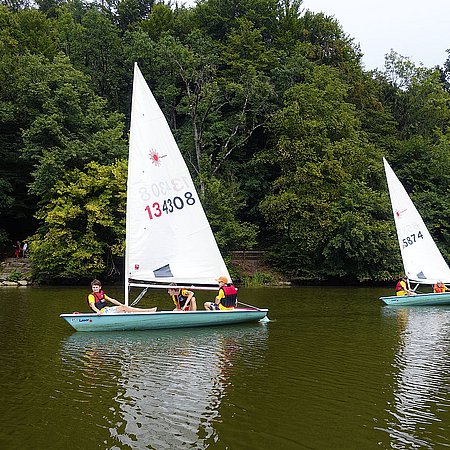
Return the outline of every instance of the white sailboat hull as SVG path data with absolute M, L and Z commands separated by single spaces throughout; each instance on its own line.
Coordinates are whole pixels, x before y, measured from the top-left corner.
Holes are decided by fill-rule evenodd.
M 61 314 L 60 316 L 77 331 L 95 332 L 98 331 L 118 331 L 141 330 L 167 329 L 212 326 L 236 324 L 250 322 L 257 322 L 263 319 L 267 316 L 268 309 L 247 309 L 235 308 L 237 309 L 226 311 L 164 311 L 152 313 L 131 313 L 98 315 L 94 313 L 87 313 Z
M 450 305 L 450 293 L 424 293 L 424 294 L 397 296 L 379 297 L 385 304 L 392 306 L 420 306 L 443 305 Z

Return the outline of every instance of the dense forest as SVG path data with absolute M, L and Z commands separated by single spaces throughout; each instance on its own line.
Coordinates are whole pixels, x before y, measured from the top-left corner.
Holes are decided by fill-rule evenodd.
M 75 0 L 0 0 L 0 82 L 0 245 L 10 253 L 14 241 L 28 239 L 36 280 L 60 282 L 112 274 L 111 264 L 124 254 L 127 147 L 133 62 L 137 62 L 164 112 L 192 174 L 222 253 L 238 249 L 264 249 L 271 265 L 294 281 L 331 280 L 349 282 L 390 280 L 400 274 L 401 265 L 381 158 L 386 157 L 411 195 L 446 259 L 450 260 L 450 57 L 437 68 L 417 67 L 408 59 L 391 51 L 382 71 L 364 71 L 361 51 L 335 18 L 303 9 L 301 0 L 201 0 L 193 7 L 147 0 L 104 0 L 100 2 Z

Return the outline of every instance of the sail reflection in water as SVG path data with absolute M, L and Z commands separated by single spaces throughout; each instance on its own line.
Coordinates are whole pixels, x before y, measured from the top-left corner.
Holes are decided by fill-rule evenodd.
M 397 352 L 394 364 L 397 374 L 395 381 L 398 385 L 394 387 L 394 401 L 388 411 L 393 417 L 386 431 L 390 434 L 392 441 L 390 445 L 394 448 L 434 448 L 437 435 L 442 437 L 441 445 L 450 446 L 450 442 L 448 434 L 448 413 L 450 405 L 448 401 L 448 387 L 450 379 L 450 361 L 448 357 L 448 352 L 450 341 L 450 307 L 419 307 L 384 309 L 397 316 L 400 323 L 401 333 L 401 345 Z M 429 442 L 426 435 L 433 435 Z
M 219 439 L 213 425 L 215 421 L 220 421 L 220 404 L 228 389 L 233 387 L 233 368 L 257 349 L 266 348 L 267 330 L 265 324 L 249 325 L 244 326 L 126 333 L 75 333 L 63 341 L 62 354 L 69 379 L 71 372 L 80 374 L 80 366 L 84 366 L 84 378 L 70 382 L 80 395 L 79 402 L 92 401 L 99 402 L 97 415 L 106 420 L 97 422 L 97 426 L 105 427 L 109 432 L 105 439 L 126 448 L 180 448 L 189 447 L 204 448 Z M 100 398 L 110 392 L 109 398 Z

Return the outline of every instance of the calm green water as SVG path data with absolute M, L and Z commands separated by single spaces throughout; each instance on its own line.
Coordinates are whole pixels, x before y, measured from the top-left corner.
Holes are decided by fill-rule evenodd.
M 271 323 L 173 331 L 106 333 L 76 333 L 58 316 L 60 312 L 85 311 L 85 290 L 78 288 L 1 288 L 0 296 L 0 449 L 7 449 L 274 449 L 433 449 L 450 447 L 450 307 L 390 309 L 377 300 L 387 289 L 328 288 L 240 289 L 240 298 L 245 302 L 269 307 Z M 141 306 L 170 307 L 168 295 L 152 293 L 153 298 L 142 300 Z M 123 298 L 120 290 L 110 290 L 111 295 Z M 208 298 L 202 293 L 197 295 L 201 303 Z

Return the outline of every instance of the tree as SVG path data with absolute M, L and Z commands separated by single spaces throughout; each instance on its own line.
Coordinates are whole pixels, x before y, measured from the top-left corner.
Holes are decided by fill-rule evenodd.
M 78 9 L 74 9 L 74 5 L 68 5 L 60 10 L 56 23 L 59 33 L 60 46 L 66 53 L 74 67 L 90 77 L 92 87 L 96 94 L 109 100 L 109 109 L 123 109 L 127 106 L 125 98 L 126 87 L 123 60 L 123 48 L 120 36 L 120 30 L 115 24 L 112 17 L 92 6 L 81 10 L 81 17 L 77 19 Z
M 0 244 L 5 243 L 10 237 L 14 240 L 22 239 L 34 230 L 35 225 L 33 215 L 37 201 L 35 197 L 29 194 L 27 185 L 31 182 L 31 174 L 32 166 L 28 160 L 21 160 L 22 138 L 22 131 L 28 127 L 35 113 L 35 106 L 33 98 L 36 92 L 30 78 L 31 86 L 29 92 L 21 91 L 20 80 L 22 64 L 25 60 L 29 61 L 38 59 L 52 58 L 56 55 L 55 31 L 48 19 L 39 11 L 32 9 L 19 10 L 14 13 L 0 5 L 1 38 L 0 43 L 0 157 L 2 163 L 0 169 L 0 213 L 1 219 Z M 29 102 L 23 101 L 28 96 Z
M 246 207 L 245 201 L 241 192 L 239 184 L 234 180 L 230 180 L 226 182 L 214 178 L 205 183 L 206 190 L 203 202 L 212 229 L 218 244 L 222 251 L 228 252 L 234 250 L 249 250 L 255 246 L 258 231 L 258 227 L 254 224 L 238 221 L 236 217 L 236 211 Z
M 139 22 L 147 18 L 154 4 L 154 0 L 119 0 L 117 3 L 117 15 L 119 24 L 122 30 L 133 27 Z
M 276 26 L 278 9 L 277 0 L 209 0 L 204 2 L 200 2 L 195 9 L 193 18 L 198 28 L 206 32 L 207 35 L 218 41 L 224 41 L 230 33 L 232 29 L 236 28 L 238 21 L 244 18 L 251 22 L 255 27 L 264 31 L 266 40 L 270 41 L 273 31 Z
M 83 170 L 75 169 L 65 174 L 51 190 L 48 203 L 36 214 L 42 222 L 40 229 L 30 240 L 30 257 L 33 263 L 34 276 L 39 280 L 47 282 L 90 278 L 104 274 L 111 255 L 122 256 L 124 251 L 126 179 L 127 166 L 125 159 L 110 165 L 101 165 L 95 162 L 88 163 Z
M 323 278 L 332 277 L 364 280 L 369 279 L 386 279 L 390 271 L 395 271 L 398 260 L 385 262 L 386 248 L 392 248 L 392 227 L 387 220 L 389 208 L 386 194 L 382 195 L 378 193 L 381 183 L 381 155 L 368 143 L 365 135 L 361 130 L 354 106 L 345 101 L 349 88 L 340 78 L 337 70 L 322 66 L 314 68 L 303 84 L 295 86 L 285 93 L 285 107 L 274 115 L 271 127 L 277 139 L 275 159 L 281 168 L 281 175 L 274 183 L 274 191 L 261 202 L 261 209 L 268 223 L 280 237 L 273 247 L 278 255 L 286 255 L 286 259 L 275 257 L 274 262 L 286 272 L 299 279 Z
M 345 34 L 341 26 L 337 20 L 321 13 L 317 14 L 307 11 L 301 18 L 301 31 L 302 35 L 297 38 L 312 44 L 315 50 L 314 61 L 335 67 L 345 66 L 349 64 L 354 65 L 360 65 L 362 55 L 358 47 L 353 43 L 353 39 Z
M 147 33 L 150 38 L 154 41 L 159 40 L 164 33 L 173 32 L 175 28 L 175 15 L 173 11 L 169 6 L 162 3 L 158 3 L 152 8 L 149 16 L 138 23 L 138 27 Z
M 440 70 L 436 69 L 428 69 L 422 66 L 416 67 L 409 58 L 403 57 L 392 51 L 386 58 L 385 71 L 376 73 L 380 83 L 386 81 L 384 94 L 384 100 L 391 110 L 399 125 L 399 130 L 403 138 L 407 139 L 416 135 L 431 136 L 438 129 L 445 133 L 449 125 L 450 119 L 450 93 L 445 88 Z
M 126 154 L 126 147 L 123 138 L 123 127 L 122 116 L 117 113 L 109 113 L 106 108 L 106 101 L 95 95 L 89 85 L 89 78 L 72 68 L 67 58 L 59 56 L 52 63 L 39 58 L 25 58 L 17 64 L 16 71 L 17 80 L 16 93 L 19 99 L 18 103 L 26 109 L 33 107 L 33 117 L 28 127 L 23 133 L 24 145 L 22 151 L 22 159 L 33 162 L 32 180 L 30 191 L 46 202 L 48 193 L 64 172 L 82 167 L 87 163 L 94 160 L 110 163 Z

